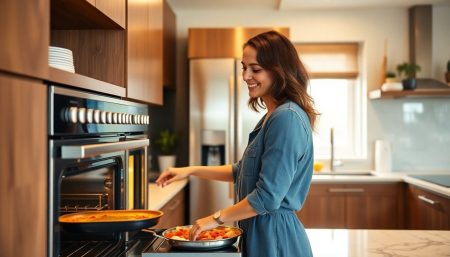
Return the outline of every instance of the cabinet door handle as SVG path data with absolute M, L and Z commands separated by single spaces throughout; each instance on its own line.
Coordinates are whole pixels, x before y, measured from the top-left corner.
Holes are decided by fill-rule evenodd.
M 430 199 L 423 195 L 418 195 L 418 199 L 422 200 L 423 201 L 432 205 L 439 203 L 437 202 L 439 201 L 435 201 Z
M 329 188 L 328 192 L 329 191 L 331 193 L 360 193 L 364 192 L 364 189 L 362 188 Z

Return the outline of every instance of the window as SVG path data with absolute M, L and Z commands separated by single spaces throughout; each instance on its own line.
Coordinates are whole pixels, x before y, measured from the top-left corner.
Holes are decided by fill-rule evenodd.
M 336 159 L 361 159 L 366 157 L 366 141 L 365 126 L 366 122 L 363 113 L 365 109 L 365 91 L 359 78 L 358 65 L 358 44 L 354 43 L 332 44 L 319 44 L 309 43 L 305 44 L 299 43 L 296 47 L 300 57 L 310 74 L 311 78 L 309 87 L 309 91 L 315 102 L 316 109 L 321 113 L 316 127 L 316 131 L 313 136 L 315 151 L 315 159 L 329 159 L 331 150 L 330 137 L 331 128 L 333 128 L 334 134 L 334 150 Z

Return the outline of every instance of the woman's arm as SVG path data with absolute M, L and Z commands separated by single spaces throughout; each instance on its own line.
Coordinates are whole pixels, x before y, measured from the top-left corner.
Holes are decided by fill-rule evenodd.
M 223 165 L 221 166 L 192 166 L 177 168 L 170 168 L 165 171 L 160 175 L 156 181 L 157 185 L 164 187 L 165 186 L 175 181 L 183 179 L 191 175 L 198 176 L 196 177 L 207 179 L 224 181 L 229 182 L 233 182 L 232 171 L 232 165 Z
M 228 207 L 222 210 L 221 209 L 221 213 L 220 220 L 225 223 L 237 221 L 253 217 L 257 215 L 256 211 L 255 211 L 246 198 L 234 205 Z M 193 226 L 190 230 L 190 240 L 195 240 L 200 233 L 200 232 L 217 227 L 219 225 L 213 218 L 213 214 L 204 218 L 196 220 L 193 225 Z

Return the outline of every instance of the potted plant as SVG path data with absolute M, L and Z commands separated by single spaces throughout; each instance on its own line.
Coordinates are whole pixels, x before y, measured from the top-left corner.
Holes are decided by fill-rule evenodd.
M 394 72 L 390 71 L 388 71 L 387 73 L 386 71 L 385 78 L 385 83 L 392 83 L 396 82 L 396 74 Z
M 397 70 L 399 75 L 399 77 L 403 77 L 406 78 L 402 80 L 404 90 L 412 90 L 416 88 L 416 81 L 415 77 L 416 73 L 420 71 L 421 69 L 422 68 L 418 65 L 414 63 L 410 63 L 404 62 L 406 63 L 400 64 L 397 66 Z
M 159 134 L 157 138 L 155 139 L 155 143 L 157 147 L 159 152 L 158 159 L 159 168 L 161 172 L 165 170 L 169 167 L 174 167 L 176 162 L 176 157 L 174 153 L 175 148 L 177 144 L 178 138 L 177 134 L 168 130 L 164 130 L 159 133 Z

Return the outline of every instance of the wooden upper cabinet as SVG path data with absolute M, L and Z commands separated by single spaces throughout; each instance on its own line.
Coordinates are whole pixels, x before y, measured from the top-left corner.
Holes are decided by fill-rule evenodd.
M 0 3 L 0 30 L 2 34 L 0 41 L 0 70 L 6 71 L 38 78 L 46 78 L 48 75 L 48 56 L 49 34 L 49 0 L 36 0 L 32 1 L 24 0 L 2 0 Z
M 127 46 L 127 98 L 153 104 L 162 105 L 163 101 L 163 5 L 163 0 L 145 0 L 128 0 L 128 21 L 127 38 L 128 42 Z
M 54 29 L 126 29 L 126 0 L 51 0 L 51 28 Z
M 408 206 L 407 207 L 409 219 L 408 220 L 408 229 L 418 229 L 441 230 L 450 230 L 450 199 L 425 190 L 423 190 L 417 187 L 409 185 L 407 195 L 408 200 L 407 202 Z
M 163 86 L 170 88 L 175 88 L 176 70 L 176 16 L 175 14 L 166 1 L 164 1 L 163 6 L 163 61 Z
M 2 257 L 26 256 L 42 257 L 47 256 L 47 225 L 48 221 L 47 196 L 48 191 L 47 184 L 48 175 L 47 166 L 48 159 L 47 138 L 47 88 L 42 82 L 18 77 L 0 74 L 0 189 L 0 251 Z M 31 6 L 35 1 L 28 1 Z
M 126 45 L 126 30 L 51 30 L 51 45 L 54 46 L 66 48 L 71 50 L 73 54 L 75 68 L 75 72 L 84 76 L 112 84 L 121 87 L 125 87 L 126 83 L 125 74 L 125 70 L 126 58 L 124 49 Z M 75 78 L 71 86 L 79 87 L 82 82 Z M 110 91 L 104 92 L 110 94 Z M 94 87 L 92 90 L 96 90 Z
M 106 15 L 122 27 L 125 28 L 126 26 L 126 0 L 95 0 L 95 6 Z M 91 2 L 94 0 L 88 0 Z
M 271 27 L 273 28 L 239 28 L 191 28 L 188 32 L 188 59 L 199 58 L 242 58 L 242 46 L 247 40 L 256 35 L 271 30 L 276 30 L 289 38 L 289 28 Z

